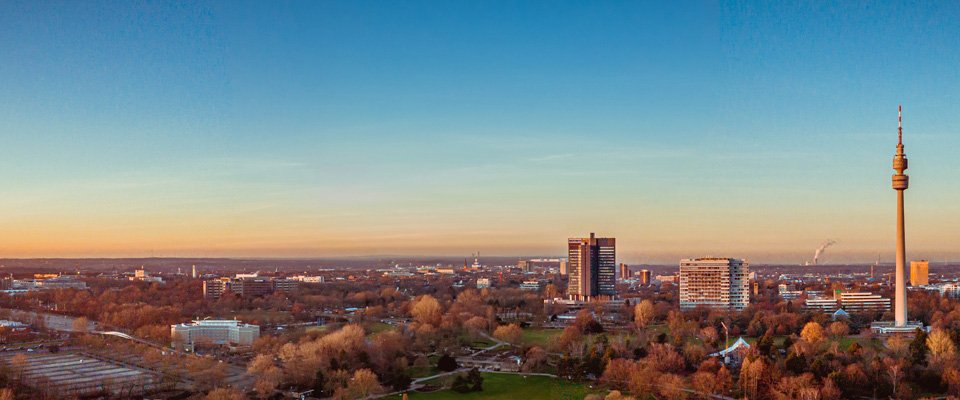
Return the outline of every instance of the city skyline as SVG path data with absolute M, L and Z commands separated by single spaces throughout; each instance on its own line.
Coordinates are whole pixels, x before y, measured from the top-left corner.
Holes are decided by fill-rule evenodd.
M 825 252 L 821 263 L 893 261 L 895 247 L 887 177 L 897 104 L 903 103 L 912 156 L 907 260 L 958 260 L 955 204 L 960 196 L 959 161 L 950 149 L 957 146 L 960 43 L 960 6 L 920 6 L 704 4 L 701 8 L 623 3 L 553 7 L 549 3 L 415 4 L 331 3 L 277 7 L 215 3 L 146 5 L 107 2 L 83 4 L 7 3 L 0 14 L 0 119 L 3 123 L 0 177 L 8 190 L 0 202 L 0 257 L 196 256 L 323 257 L 390 255 L 563 255 L 562 239 L 590 231 L 618 238 L 618 262 L 670 264 L 687 257 L 728 256 L 758 262 L 803 263 L 826 237 L 839 241 Z

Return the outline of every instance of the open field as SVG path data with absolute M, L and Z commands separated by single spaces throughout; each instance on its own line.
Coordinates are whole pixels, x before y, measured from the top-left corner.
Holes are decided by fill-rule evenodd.
M 132 366 L 99 359 L 80 353 L 69 352 L 53 354 L 45 352 L 19 352 L 17 353 L 4 353 L 0 358 L 4 364 L 18 375 L 22 375 L 24 382 L 36 389 L 45 390 L 63 395 L 73 395 L 103 391 L 108 391 L 116 395 L 135 396 L 157 388 L 160 382 L 159 376 L 155 373 Z M 13 359 L 18 355 L 23 355 L 22 364 Z
M 563 329 L 535 328 L 528 328 L 523 330 L 521 341 L 525 344 L 539 346 L 546 349 L 550 347 L 563 332 Z
M 408 395 L 410 399 L 432 400 L 458 399 L 475 400 L 513 399 L 534 400 L 581 400 L 589 393 L 599 393 L 599 390 L 593 390 L 582 384 L 573 383 L 545 376 L 527 376 L 512 374 L 483 373 L 483 391 L 463 394 L 448 390 L 426 393 L 412 392 Z

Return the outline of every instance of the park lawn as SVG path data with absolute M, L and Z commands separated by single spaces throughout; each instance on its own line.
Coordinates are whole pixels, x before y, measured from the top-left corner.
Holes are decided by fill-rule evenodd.
M 882 349 L 883 345 L 879 339 L 871 338 L 865 338 L 857 336 L 847 336 L 839 339 L 839 349 L 843 351 L 847 350 L 851 344 L 855 342 L 860 344 L 864 348 Z
M 372 323 L 366 324 L 365 328 L 368 333 L 368 336 L 376 335 L 376 334 L 395 329 L 396 328 L 392 325 L 381 322 L 374 322 Z
M 409 392 L 409 399 L 432 400 L 461 399 L 474 400 L 514 399 L 531 400 L 581 400 L 590 393 L 601 393 L 601 390 L 592 389 L 583 384 L 575 383 L 544 376 L 525 376 L 514 374 L 483 373 L 483 391 L 461 394 L 448 389 L 429 393 Z
M 553 343 L 558 339 L 563 332 L 563 329 L 537 328 L 528 328 L 523 330 L 521 340 L 524 344 L 539 346 L 546 349 L 552 347 Z

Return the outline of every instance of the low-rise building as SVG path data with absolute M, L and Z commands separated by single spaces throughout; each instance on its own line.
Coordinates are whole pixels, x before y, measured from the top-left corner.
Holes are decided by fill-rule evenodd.
M 204 344 L 215 345 L 250 346 L 260 336 L 260 328 L 256 325 L 246 324 L 236 320 L 198 320 L 188 324 L 171 325 L 171 335 L 174 347 L 190 351 L 194 350 L 195 346 Z
M 522 290 L 527 290 L 536 291 L 540 290 L 541 286 L 541 285 L 540 281 L 536 280 L 526 280 L 521 283 L 519 287 Z

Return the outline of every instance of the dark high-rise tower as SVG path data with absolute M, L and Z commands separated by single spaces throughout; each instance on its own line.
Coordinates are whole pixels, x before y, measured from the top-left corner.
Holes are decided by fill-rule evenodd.
M 569 275 L 568 294 L 571 298 L 584 300 L 598 296 L 607 296 L 612 297 L 616 295 L 615 284 L 616 262 L 615 238 L 597 238 L 593 232 L 589 238 L 568 238 L 568 254 L 569 260 L 568 271 Z

